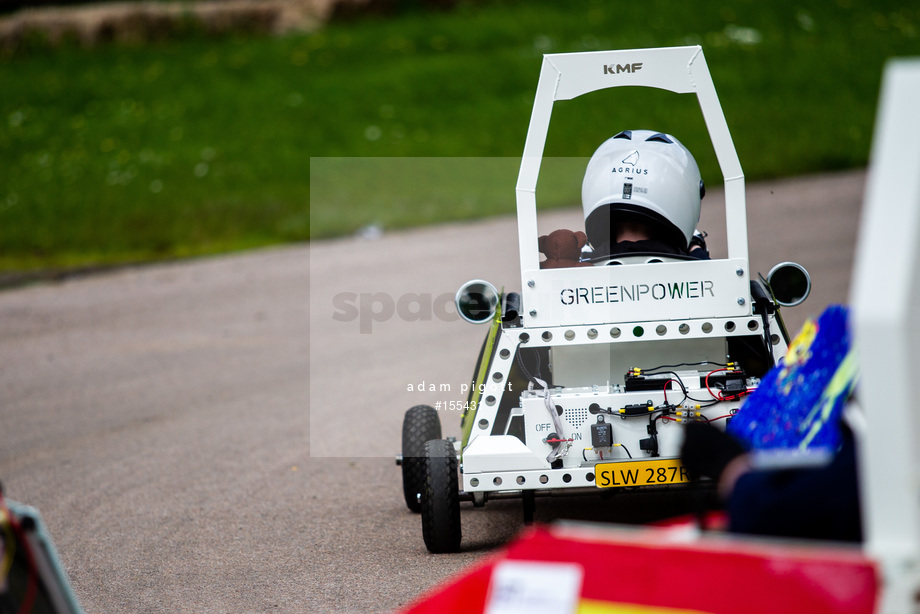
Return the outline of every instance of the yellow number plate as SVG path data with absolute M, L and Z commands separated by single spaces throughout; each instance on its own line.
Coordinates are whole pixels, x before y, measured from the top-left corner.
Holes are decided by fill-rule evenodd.
M 599 463 L 595 465 L 595 483 L 598 488 L 606 488 L 675 484 L 690 482 L 687 471 L 681 464 L 678 459 L 657 459 L 638 461 L 624 461 L 605 463 Z

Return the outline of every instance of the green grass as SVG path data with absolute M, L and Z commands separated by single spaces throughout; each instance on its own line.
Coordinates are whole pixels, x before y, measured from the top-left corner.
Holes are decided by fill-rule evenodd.
M 881 72 L 886 58 L 914 54 L 920 46 L 920 10 L 895 2 L 824 2 L 624 3 L 534 0 L 466 4 L 449 13 L 410 13 L 390 18 L 335 24 L 318 33 L 274 38 L 185 39 L 142 46 L 46 49 L 35 45 L 0 61 L 0 271 L 66 267 L 178 257 L 343 234 L 375 221 L 389 228 L 513 212 L 513 189 L 543 53 L 605 49 L 702 44 L 748 180 L 863 166 L 867 161 Z M 623 128 L 652 127 L 677 134 L 696 154 L 708 184 L 721 178 L 694 99 L 665 92 L 609 90 L 555 106 L 546 155 L 563 159 L 587 157 L 605 137 Z M 541 207 L 577 203 L 578 166 L 565 162 L 539 186 Z M 379 162 L 380 157 L 451 158 L 447 161 Z M 471 156 L 505 161 L 454 162 Z

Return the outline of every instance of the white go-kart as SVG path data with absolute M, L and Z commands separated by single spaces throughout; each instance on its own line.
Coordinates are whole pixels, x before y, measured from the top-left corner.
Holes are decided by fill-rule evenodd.
M 536 496 L 628 489 L 694 488 L 678 457 L 685 423 L 704 420 L 723 427 L 774 361 L 785 353 L 788 340 L 778 309 L 805 300 L 811 283 L 803 267 L 789 262 L 776 266 L 765 279 L 752 276 L 749 266 L 743 173 L 700 46 L 545 55 L 516 188 L 522 291 L 501 293 L 482 279 L 466 283 L 457 294 L 457 310 L 465 320 L 490 326 L 476 367 L 459 440 L 443 439 L 438 413 L 429 406 L 413 406 L 404 416 L 401 461 L 405 499 L 411 511 L 421 512 L 424 542 L 431 552 L 457 552 L 461 542 L 461 501 L 481 506 L 491 499 L 517 497 L 523 500 L 525 522 L 532 519 Z M 621 86 L 644 86 L 697 96 L 724 179 L 727 259 L 693 260 L 671 254 L 633 254 L 587 259 L 593 266 L 541 268 L 537 224 L 536 188 L 553 102 Z

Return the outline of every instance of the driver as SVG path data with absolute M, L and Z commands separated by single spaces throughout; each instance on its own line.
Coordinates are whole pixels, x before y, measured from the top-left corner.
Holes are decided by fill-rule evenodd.
M 582 196 L 587 240 L 592 249 L 590 258 L 595 261 L 615 255 L 649 253 L 681 256 L 699 259 L 710 259 L 703 234 L 695 230 L 700 216 L 701 200 L 705 191 L 698 166 L 690 151 L 671 135 L 648 130 L 626 130 L 608 139 L 595 151 L 588 164 L 583 181 Z

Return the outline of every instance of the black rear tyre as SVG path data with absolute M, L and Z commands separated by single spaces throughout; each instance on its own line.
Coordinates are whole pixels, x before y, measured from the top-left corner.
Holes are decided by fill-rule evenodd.
M 419 405 L 411 408 L 405 414 L 402 433 L 402 472 L 404 496 L 407 507 L 412 511 L 416 513 L 420 512 L 419 495 L 422 491 L 424 482 L 423 461 L 423 445 L 430 440 L 436 440 L 441 438 L 441 427 L 438 414 L 434 408 L 426 405 Z
M 425 460 L 424 465 L 425 482 L 421 500 L 422 529 L 425 545 L 431 553 L 445 553 L 456 552 L 460 549 L 461 537 L 458 472 L 456 452 L 452 443 L 446 440 L 432 440 L 424 445 Z

